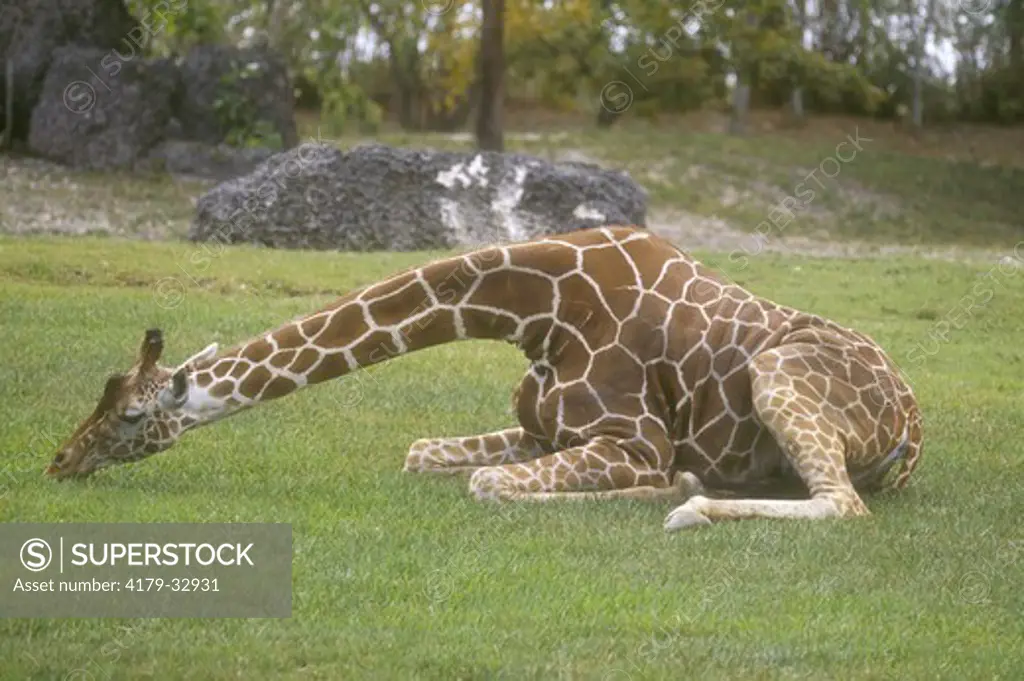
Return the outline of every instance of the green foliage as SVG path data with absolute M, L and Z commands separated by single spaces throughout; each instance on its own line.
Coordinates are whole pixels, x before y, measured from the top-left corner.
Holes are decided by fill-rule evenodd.
M 318 81 L 322 89 L 320 119 L 332 136 L 355 130 L 364 133 L 374 133 L 378 131 L 383 120 L 383 109 L 371 99 L 361 86 L 350 81 L 344 81 L 339 78 L 323 78 Z
M 1020 70 L 1008 66 L 985 74 L 981 84 L 981 97 L 977 101 L 965 103 L 964 107 L 975 119 L 994 120 L 1005 124 L 1024 122 L 1024 69 Z
M 126 5 L 129 11 L 147 30 L 148 42 L 146 46 L 147 52 L 156 56 L 166 56 L 185 53 L 190 47 L 199 44 L 222 42 L 227 37 L 226 24 L 231 14 L 229 6 L 216 2 L 205 2 L 201 0 L 127 0 Z
M 237 60 L 233 60 L 233 69 L 220 77 L 220 87 L 213 103 L 213 107 L 225 136 L 226 144 L 237 147 L 265 147 L 273 149 L 283 148 L 283 140 L 280 134 L 269 121 L 258 117 L 247 94 L 252 89 L 246 87 L 246 82 L 254 80 L 260 76 L 258 70 L 239 64 Z
M 819 110 L 852 110 L 869 114 L 874 113 L 885 98 L 885 92 L 873 83 L 863 72 L 852 65 L 834 62 L 820 53 L 800 51 L 789 77 L 760 83 L 766 90 L 773 89 L 778 100 L 785 101 L 793 84 L 801 84 L 809 101 L 814 103 Z
M 535 0 L 505 0 L 506 93 L 557 109 L 597 108 L 597 94 L 612 80 L 635 83 L 636 113 L 679 112 L 728 99 L 727 80 L 734 74 L 752 85 L 755 105 L 784 106 L 795 86 L 803 87 L 807 112 L 843 112 L 891 117 L 912 104 L 913 58 L 925 33 L 949 39 L 962 57 L 979 53 L 980 63 L 962 62 L 958 86 L 949 86 L 929 62 L 923 75 L 922 91 L 928 120 L 959 117 L 1008 123 L 1024 119 L 1024 82 L 1014 74 L 1023 73 L 1024 4 L 1019 0 L 968 3 L 973 7 L 991 6 L 992 14 L 956 11 L 949 3 L 934 3 L 935 12 L 915 29 L 887 32 L 885 25 L 911 16 L 923 3 L 904 0 L 854 0 L 845 3 L 802 0 L 705 0 L 683 3 L 656 3 L 645 0 L 567 0 L 540 3 Z M 256 3 L 251 0 L 189 0 L 185 9 L 171 13 L 150 47 L 157 54 L 169 54 L 203 41 L 265 42 L 285 56 L 292 74 L 305 74 L 321 97 L 323 114 L 335 125 L 375 129 L 384 114 L 371 101 L 389 102 L 389 112 L 408 128 L 457 129 L 465 119 L 476 79 L 480 8 L 462 0 L 339 2 L 332 0 Z M 651 73 L 638 61 L 651 50 L 671 54 Z M 157 0 L 129 0 L 132 11 L 139 17 L 162 4 Z M 805 50 L 801 22 L 808 26 L 815 46 Z M 698 28 L 692 37 L 679 31 L 687 19 Z M 811 14 L 804 21 L 801 7 Z

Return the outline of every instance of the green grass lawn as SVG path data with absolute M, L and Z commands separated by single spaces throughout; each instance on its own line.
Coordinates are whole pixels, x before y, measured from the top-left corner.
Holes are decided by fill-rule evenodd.
M 956 313 L 988 269 L 913 259 L 847 261 L 761 255 L 740 272 L 730 272 L 725 254 L 699 254 L 759 294 L 832 317 L 874 335 L 907 370 L 925 411 L 925 455 L 908 491 L 867 499 L 874 516 L 845 522 L 748 521 L 666 536 L 660 524 L 671 507 L 631 502 L 500 507 L 473 502 L 463 480 L 417 477 L 400 473 L 407 446 L 418 437 L 483 432 L 513 424 L 508 398 L 526 364 L 510 347 L 480 342 L 447 345 L 398 359 L 362 376 L 323 385 L 188 434 L 174 449 L 141 463 L 102 471 L 84 482 L 55 484 L 40 475 L 54 452 L 44 437 L 62 438 L 91 410 L 109 372 L 128 368 L 146 327 L 161 326 L 166 340 L 165 363 L 175 363 L 214 340 L 227 345 L 321 306 L 333 295 L 438 254 L 339 255 L 230 248 L 197 262 L 195 245 L 82 239 L 0 237 L 0 486 L 0 520 L 7 522 L 288 522 L 294 531 L 293 616 L 285 620 L 0 620 L 0 677 L 7 679 L 579 679 L 634 681 L 650 679 L 1020 679 L 1024 669 L 1024 532 L 1020 525 L 1023 473 L 1021 399 L 1024 388 L 1024 271 L 994 270 L 992 291 L 966 315 Z M 947 322 L 948 337 L 937 345 L 930 337 Z M 116 658 L 100 651 L 118 641 Z

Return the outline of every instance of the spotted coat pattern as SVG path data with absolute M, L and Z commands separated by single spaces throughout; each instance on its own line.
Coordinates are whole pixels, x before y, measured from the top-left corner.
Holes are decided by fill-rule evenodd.
M 479 499 L 526 500 L 632 498 L 680 500 L 664 524 L 669 531 L 721 520 L 760 517 L 817 518 L 868 514 L 859 493 L 889 485 L 902 489 L 920 458 L 923 434 L 917 402 L 896 366 L 871 338 L 821 317 L 776 304 L 729 282 L 652 232 L 629 227 L 607 227 L 480 249 L 408 270 L 349 293 L 326 308 L 220 353 L 213 344 L 173 370 L 157 365 L 163 341 L 151 330 L 133 369 L 112 379 L 98 408 L 62 448 L 48 471 L 55 476 L 86 475 L 103 466 L 141 458 L 169 447 L 185 430 L 406 353 L 456 340 L 491 339 L 515 344 L 531 363 L 513 398 L 519 426 L 479 436 L 423 439 L 412 444 L 403 469 L 410 472 L 468 473 L 470 490 Z M 901 465 L 890 483 L 883 482 L 897 460 Z

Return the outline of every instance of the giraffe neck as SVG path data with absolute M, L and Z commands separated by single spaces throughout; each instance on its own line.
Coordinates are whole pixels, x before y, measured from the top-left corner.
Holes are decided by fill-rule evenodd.
M 530 357 L 551 325 L 542 315 L 532 315 L 527 326 L 516 300 L 530 293 L 527 270 L 509 268 L 509 250 L 495 247 L 429 264 L 421 268 L 408 270 L 364 288 L 350 292 L 329 307 L 268 332 L 244 344 L 233 347 L 208 360 L 196 362 L 189 378 L 189 397 L 184 407 L 186 428 L 211 422 L 236 412 L 407 353 L 456 340 L 491 339 L 517 343 Z

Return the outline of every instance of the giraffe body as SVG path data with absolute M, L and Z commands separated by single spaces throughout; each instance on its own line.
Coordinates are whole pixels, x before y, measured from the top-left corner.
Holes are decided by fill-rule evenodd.
M 885 352 L 866 336 L 818 316 L 773 303 L 727 281 L 659 237 L 639 228 L 609 227 L 491 247 L 414 268 L 348 294 L 329 307 L 219 354 L 213 345 L 173 370 L 159 367 L 145 343 L 136 367 L 120 378 L 50 466 L 54 476 L 82 475 L 108 464 L 137 459 L 170 446 L 184 430 L 402 354 L 456 340 L 489 339 L 514 343 L 531 362 L 513 398 L 520 427 L 480 436 L 421 440 L 413 443 L 404 466 L 409 472 L 470 473 L 469 488 L 479 499 L 524 500 L 628 498 L 685 500 L 665 521 L 669 530 L 727 519 L 758 517 L 816 518 L 867 514 L 858 491 L 878 489 L 891 464 L 902 461 L 893 486 L 904 487 L 923 446 L 919 412 L 913 393 Z M 125 423 L 124 413 L 144 415 L 144 425 Z M 741 498 L 709 498 L 706 489 Z M 775 498 L 786 488 L 796 499 Z M 771 492 L 773 498 L 742 498 Z

